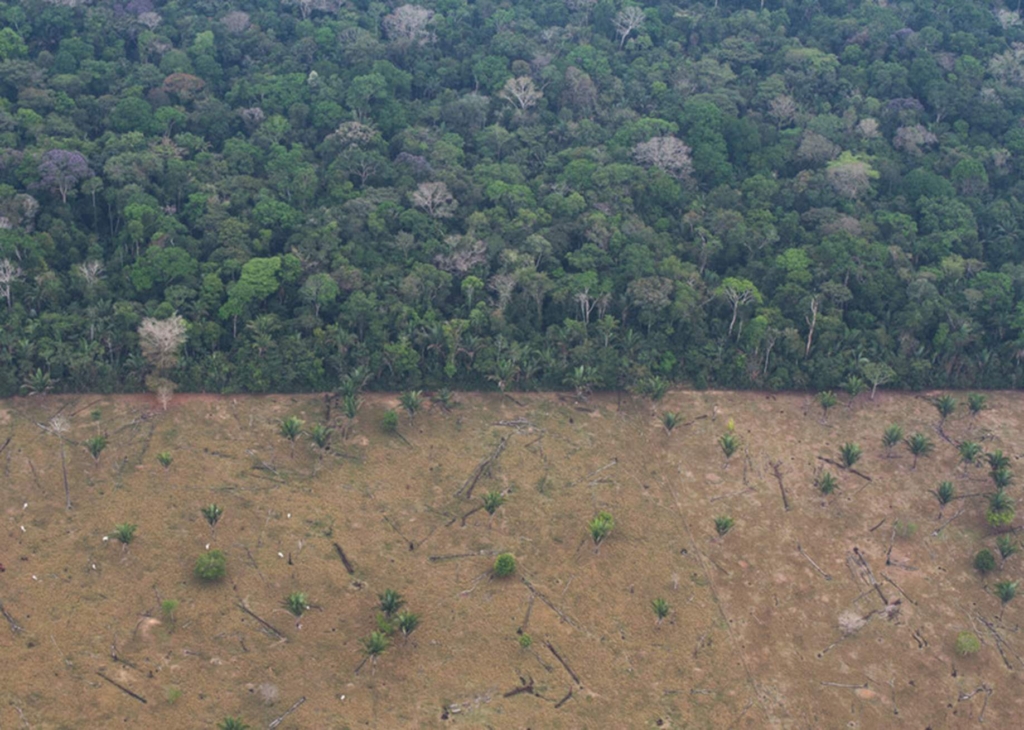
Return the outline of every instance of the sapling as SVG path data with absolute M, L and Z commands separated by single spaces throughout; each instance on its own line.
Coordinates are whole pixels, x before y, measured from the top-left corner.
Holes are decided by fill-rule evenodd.
M 730 430 L 720 437 L 718 441 L 721 448 L 726 459 L 726 469 L 732 456 L 738 451 L 740 444 L 738 436 Z
M 505 501 L 505 498 L 499 491 L 493 490 L 484 494 L 482 497 L 484 508 L 489 515 L 493 515 L 499 507 L 503 505 Z
M 509 553 L 502 553 L 496 557 L 493 569 L 493 575 L 497 578 L 503 578 L 511 575 L 515 572 L 516 566 L 516 562 L 514 556 Z
M 121 543 L 126 546 L 133 541 L 137 529 L 137 525 L 130 523 L 123 523 L 115 526 L 114 531 L 111 535 L 111 537 L 115 537 Z
M 731 516 L 719 516 L 714 518 L 714 523 L 716 532 L 720 537 L 724 537 L 732 528 L 736 522 Z
M 88 450 L 96 462 L 98 460 L 100 455 L 107 445 L 107 438 L 103 435 L 97 435 L 86 440 L 85 443 Z
M 976 570 L 985 575 L 995 569 L 996 563 L 994 556 L 989 549 L 981 549 L 975 556 L 973 563 Z
M 194 570 L 195 575 L 203 581 L 212 582 L 218 581 L 225 575 L 226 569 L 226 558 L 223 552 L 219 550 L 211 550 L 200 555 L 196 562 Z
M 944 481 L 939 484 L 935 493 L 940 504 L 944 506 L 951 502 L 955 495 L 955 487 L 951 481 Z
M 663 598 L 657 598 L 652 601 L 651 605 L 656 617 L 656 624 L 660 625 L 670 612 L 669 604 Z
M 987 400 L 986 396 L 982 394 L 973 393 L 968 395 L 968 407 L 972 417 L 976 417 L 979 413 L 987 408 Z
M 250 726 L 243 722 L 240 718 L 230 717 L 225 717 L 218 725 L 218 730 L 250 730 Z
M 404 637 L 408 637 L 418 626 L 420 622 L 419 615 L 408 611 L 402 611 L 397 616 L 395 622 L 398 628 L 402 633 Z
M 903 438 L 903 428 L 897 424 L 891 424 L 885 428 L 882 438 L 882 442 L 885 449 L 887 458 L 891 458 L 893 449 Z
M 392 589 L 387 589 L 378 596 L 380 607 L 384 614 L 388 618 L 397 613 L 400 608 L 405 605 L 405 601 L 398 592 Z
M 957 401 L 951 396 L 947 394 L 936 399 L 934 403 L 940 417 L 940 422 L 939 426 L 940 432 L 945 421 L 956 410 Z
M 201 508 L 201 512 L 208 523 L 212 527 L 216 527 L 223 513 L 223 509 L 215 503 L 212 503 Z
M 823 412 L 823 422 L 827 423 L 828 415 L 829 410 L 838 404 L 838 399 L 833 391 L 822 391 L 815 397 Z
M 957 636 L 955 647 L 957 653 L 962 656 L 967 656 L 975 653 L 979 651 L 981 647 L 980 641 L 974 633 L 969 631 L 962 631 Z
M 851 442 L 846 442 L 840 448 L 840 452 L 841 462 L 844 467 L 848 469 L 852 468 L 862 456 L 862 449 L 858 444 Z
M 165 469 L 169 468 L 173 460 L 172 455 L 168 452 L 161 452 L 157 454 L 157 459 L 161 466 Z
M 595 545 L 600 545 L 608 536 L 614 527 L 614 519 L 612 515 L 605 511 L 600 511 L 588 524 L 589 530 Z
M 830 495 L 838 486 L 838 480 L 830 473 L 826 471 L 821 474 L 817 479 L 816 484 L 821 493 L 825 495 Z
M 1008 525 L 1013 521 L 1015 514 L 1015 508 L 1014 501 L 1005 491 L 1000 489 L 988 496 L 988 509 L 986 513 L 986 519 L 991 526 L 998 528 L 1004 527 Z
M 280 434 L 291 442 L 291 456 L 294 457 L 294 452 L 295 444 L 302 432 L 303 421 L 295 416 L 290 416 L 283 420 L 279 427 Z
M 1010 535 L 999 535 L 996 540 L 997 547 L 1000 553 L 1001 558 L 1004 560 L 1016 553 L 1019 549 L 1019 544 Z
M 914 456 L 912 470 L 916 470 L 918 459 L 923 456 L 928 456 L 934 449 L 934 443 L 926 436 L 920 432 L 916 432 L 909 437 L 906 441 L 909 451 Z
M 289 594 L 284 601 L 285 608 L 296 617 L 301 617 L 310 607 L 307 595 L 303 592 L 296 591 Z
M 679 412 L 667 411 L 662 414 L 662 423 L 667 432 L 671 433 L 678 424 L 681 423 L 682 418 Z
M 401 404 L 409 414 L 410 421 L 413 421 L 416 414 L 420 409 L 422 405 L 422 391 L 417 390 L 415 391 L 408 391 L 402 394 L 399 400 Z
M 983 449 L 979 443 L 971 441 L 962 441 L 958 447 L 961 463 L 967 466 L 971 466 L 977 464 L 982 453 Z

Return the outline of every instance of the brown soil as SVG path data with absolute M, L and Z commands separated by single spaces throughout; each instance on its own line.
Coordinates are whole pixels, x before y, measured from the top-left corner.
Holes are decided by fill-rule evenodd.
M 577 404 L 561 395 L 515 394 L 522 407 L 495 395 L 462 394 L 451 414 L 432 407 L 399 425 L 403 439 L 379 431 L 382 410 L 397 403 L 392 396 L 367 396 L 353 432 L 322 459 L 304 435 L 293 450 L 277 431 L 281 419 L 296 414 L 309 427 L 325 418 L 323 396 L 176 397 L 167 412 L 139 397 L 32 398 L 0 402 L 0 465 L 4 485 L 0 493 L 0 602 L 18 632 L 0 620 L 0 728 L 209 727 L 231 714 L 260 729 L 306 698 L 279 728 L 907 728 L 1015 727 L 1024 715 L 1022 600 L 1001 609 L 990 585 L 1024 574 L 1024 555 L 1014 555 L 986 579 L 970 567 L 975 551 L 996 545 L 980 498 L 959 499 L 941 509 L 932 491 L 941 480 L 954 480 L 960 496 L 991 490 L 986 468 L 961 469 L 954 443 L 969 437 L 1015 456 L 1024 449 L 1024 419 L 1018 394 L 989 393 L 990 409 L 974 420 L 961 410 L 938 433 L 936 409 L 922 396 L 883 394 L 832 410 L 827 424 L 808 395 L 676 391 L 655 405 L 612 393 Z M 423 624 L 363 669 L 362 639 L 376 628 L 377 593 L 396 588 Z M 880 443 L 881 429 L 891 421 L 931 436 L 937 448 L 914 469 L 905 448 L 885 459 Z M 195 559 L 208 546 L 228 554 L 227 578 L 205 586 L 191 575 Z M 40 428 L 58 411 L 71 419 L 66 458 L 73 509 L 66 510 L 58 439 Z M 824 463 L 846 440 L 861 443 L 865 455 L 855 467 L 871 481 Z M 586 524 L 601 509 L 614 514 L 615 530 L 596 550 Z M 504 438 L 507 446 L 467 499 L 457 492 Z M 727 466 L 716 442 L 732 418 L 743 446 Z M 517 575 L 499 580 L 489 575 L 496 553 L 508 551 L 518 559 Z M 507 501 L 492 518 L 482 509 L 461 520 L 489 490 L 507 491 Z M 305 591 L 314 607 L 298 622 L 282 605 L 291 591 Z M 973 656 L 957 657 L 953 642 L 960 631 L 976 631 L 983 648 Z M 812 483 L 823 465 L 840 479 L 840 491 L 823 498 Z M 107 534 L 124 521 L 138 524 L 136 539 L 125 549 Z M 106 432 L 110 444 L 95 463 L 83 441 Z M 225 509 L 214 533 L 198 510 L 213 501 Z M 713 517 L 730 514 L 737 524 L 723 539 L 715 535 Z M 678 409 L 685 424 L 666 434 L 659 414 Z M 659 626 L 650 605 L 655 597 L 667 600 L 672 610 Z M 528 612 L 532 647 L 520 648 L 517 634 Z M 238 607 L 241 602 L 285 637 L 279 639 Z M 772 464 L 778 465 L 790 507 L 786 512 Z M 160 611 L 163 599 L 180 601 L 171 618 Z M 348 574 L 333 544 L 341 546 L 355 569 Z M 169 470 L 157 464 L 157 452 L 173 454 Z

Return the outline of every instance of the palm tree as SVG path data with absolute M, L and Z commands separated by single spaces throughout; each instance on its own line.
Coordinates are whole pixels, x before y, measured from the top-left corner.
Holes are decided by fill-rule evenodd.
M 606 539 L 614 527 L 614 520 L 612 515 L 606 511 L 602 511 L 597 514 L 594 519 L 588 523 L 589 530 L 595 545 L 599 547 L 602 542 Z
M 849 397 L 847 407 L 851 409 L 857 396 L 864 392 L 867 388 L 865 381 L 857 375 L 852 375 L 841 385 Z
M 316 446 L 322 451 L 326 451 L 329 445 L 330 436 L 334 430 L 324 424 L 316 424 L 310 431 L 310 436 Z
M 580 365 L 574 369 L 566 376 L 565 383 L 572 386 L 575 391 L 576 399 L 583 400 L 589 394 L 593 380 L 591 369 L 584 365 Z
M 817 481 L 817 486 L 823 495 L 830 495 L 838 486 L 838 481 L 832 474 L 826 471 L 821 474 Z
M 107 438 L 103 435 L 97 435 L 86 440 L 85 445 L 96 462 L 98 460 L 101 453 L 107 445 Z
M 1009 468 L 1011 459 L 1000 450 L 997 450 L 986 455 L 987 460 L 991 471 L 994 472 L 1003 469 Z
M 977 463 L 982 453 L 982 448 L 979 443 L 971 441 L 962 441 L 958 447 L 961 463 L 966 466 L 970 466 Z
M 838 399 L 833 391 L 822 391 L 816 396 L 816 400 L 823 410 L 823 422 L 827 424 L 828 414 L 829 410 L 838 404 Z
M 406 603 L 398 592 L 392 589 L 386 589 L 383 593 L 379 594 L 380 607 L 385 616 L 390 618 L 394 614 Z
M 974 393 L 968 395 L 968 407 L 972 417 L 976 417 L 981 411 L 987 409 L 987 399 L 985 395 Z
M 656 625 L 660 625 L 665 617 L 666 618 L 670 611 L 669 605 L 663 598 L 657 598 L 652 601 L 651 605 L 656 617 Z
M 386 634 L 380 631 L 372 631 L 369 636 L 363 640 L 364 651 L 371 663 L 371 667 L 374 668 L 378 657 L 384 653 L 388 647 L 390 642 Z
M 726 458 L 725 468 L 728 468 L 729 461 L 739 448 L 740 442 L 736 434 L 731 431 L 728 431 L 720 437 L 718 441 Z
M 916 470 L 918 459 L 923 456 L 928 456 L 934 449 L 934 443 L 926 436 L 919 432 L 914 432 L 906 441 L 909 450 L 914 458 L 912 470 Z
M 291 456 L 294 457 L 295 442 L 302 432 L 303 421 L 295 416 L 290 416 L 281 422 L 279 431 L 281 435 L 291 442 Z
M 886 457 L 891 458 L 894 447 L 903 440 L 903 430 L 901 426 L 897 424 L 891 424 L 883 431 L 882 442 L 886 450 Z
M 955 487 L 951 481 L 942 481 L 939 485 L 936 491 L 936 495 L 941 506 L 944 506 L 950 502 L 955 496 Z
M 1012 474 L 1011 470 L 1007 468 L 1004 468 L 991 472 L 991 477 L 997 490 L 1001 490 L 1009 486 L 1012 480 Z
M 397 615 L 395 623 L 405 638 L 417 628 L 420 622 L 418 614 L 407 611 L 402 611 Z
M 997 582 L 994 586 L 994 589 L 1002 604 L 1000 618 L 1001 619 L 1004 611 L 1007 604 L 1015 598 L 1018 586 L 1018 582 L 1014 581 L 1005 580 Z
M 714 518 L 714 523 L 716 532 L 720 537 L 724 537 L 732 528 L 736 521 L 730 516 L 719 516 Z
M 840 448 L 840 453 L 842 465 L 849 470 L 859 460 L 862 455 L 862 449 L 858 444 L 851 442 L 846 442 Z
M 677 412 L 668 411 L 662 414 L 662 423 L 668 433 L 671 433 L 674 428 L 681 422 L 681 414 Z
M 499 491 L 489 491 L 483 495 L 482 499 L 483 499 L 484 508 L 489 515 L 493 515 L 496 511 L 505 502 L 505 498 Z
M 988 501 L 989 505 L 986 515 L 986 519 L 991 526 L 999 528 L 1007 526 L 1013 521 L 1015 514 L 1015 507 L 1013 499 L 1009 497 L 1004 490 L 998 490 L 989 496 Z
M 941 431 L 945 421 L 956 409 L 957 401 L 951 396 L 947 394 L 939 397 L 935 400 L 934 404 L 940 416 L 939 430 Z
M 410 420 L 412 422 L 416 413 L 419 411 L 422 405 L 422 391 L 417 390 L 405 392 L 401 395 L 399 401 L 409 414 Z

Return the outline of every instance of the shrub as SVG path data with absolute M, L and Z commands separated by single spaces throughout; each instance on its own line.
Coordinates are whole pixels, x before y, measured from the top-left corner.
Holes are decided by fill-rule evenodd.
M 286 609 L 291 613 L 297 617 L 301 617 L 305 611 L 309 608 L 308 596 L 302 592 L 292 592 L 285 598 L 284 603 Z
M 731 530 L 735 523 L 734 519 L 729 516 L 719 516 L 714 518 L 714 523 L 716 532 L 721 538 Z
M 826 471 L 821 474 L 817 480 L 816 485 L 823 495 L 828 495 L 835 491 L 838 486 L 838 481 L 832 474 Z
M 515 572 L 516 564 L 514 556 L 509 553 L 503 553 L 498 555 L 495 561 L 493 571 L 494 576 L 498 578 L 503 578 L 511 575 Z
M 135 533 L 137 530 L 137 525 L 130 523 L 123 523 L 115 526 L 114 531 L 110 537 L 114 537 L 124 545 L 128 545 L 133 541 Z
M 167 469 L 171 464 L 173 460 L 172 455 L 168 452 L 161 452 L 157 454 L 157 459 L 161 466 Z
M 986 515 L 986 519 L 991 526 L 999 528 L 1009 525 L 1014 520 L 1015 512 L 1014 501 L 1001 489 L 990 495 L 988 499 L 989 505 Z
M 383 414 L 381 425 L 382 430 L 386 433 L 395 433 L 397 430 L 399 421 L 397 413 L 393 410 L 389 409 Z
M 989 549 L 981 549 L 976 555 L 973 562 L 974 568 L 983 574 L 988 573 L 995 569 L 996 565 L 995 558 Z
M 662 423 L 668 433 L 670 433 L 682 421 L 681 413 L 677 412 L 668 411 L 662 414 Z
M 858 444 L 851 442 L 846 442 L 840 448 L 841 461 L 844 467 L 850 469 L 862 457 L 862 449 Z
M 955 496 L 955 487 L 951 481 L 943 481 L 937 486 L 936 495 L 940 505 L 947 505 Z
M 196 562 L 194 570 L 195 575 L 202 580 L 210 582 L 217 581 L 223 578 L 226 572 L 226 558 L 223 552 L 219 550 L 211 550 L 200 555 Z
M 223 509 L 214 503 L 201 508 L 201 512 L 211 527 L 216 526 L 223 513 Z
M 968 395 L 968 407 L 972 416 L 977 416 L 979 413 L 987 408 L 987 399 L 985 395 L 974 393 Z
M 1011 537 L 1007 535 L 1002 535 L 997 538 L 996 542 L 1001 558 L 1004 560 L 1019 551 L 1019 544 Z
M 524 633 L 519 636 L 518 639 L 519 646 L 523 649 L 529 649 L 532 645 L 532 639 L 530 635 Z
M 886 456 L 891 457 L 893 448 L 903 440 L 903 428 L 897 424 L 891 424 L 883 431 L 882 442 L 886 450 Z
M 398 592 L 392 589 L 388 589 L 378 595 L 380 607 L 386 617 L 390 617 L 396 613 L 401 607 L 405 605 L 405 601 Z
M 595 545 L 599 545 L 610 533 L 614 527 L 614 520 L 611 514 L 602 510 L 598 514 L 588 525 L 589 530 Z
M 670 610 L 669 604 L 663 598 L 656 598 L 651 602 L 652 609 L 656 615 L 657 623 L 660 624 L 663 620 L 669 614 Z
M 975 653 L 979 651 L 981 646 L 979 639 L 973 632 L 967 631 L 962 631 L 957 636 L 955 647 L 957 653 L 962 656 L 967 656 Z
M 505 500 L 504 496 L 499 491 L 489 491 L 483 495 L 482 500 L 483 498 L 484 509 L 492 516 L 498 508 L 504 504 Z

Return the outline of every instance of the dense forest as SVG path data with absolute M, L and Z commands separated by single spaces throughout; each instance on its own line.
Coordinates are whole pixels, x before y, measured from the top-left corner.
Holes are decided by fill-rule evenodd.
M 1017 5 L 964 0 L 739 0 L 632 3 L 607 0 L 426 0 L 420 5 L 350 0 L 126 0 L 0 1 L 0 393 L 139 390 L 160 370 L 183 390 L 216 392 L 329 390 L 357 368 L 378 388 L 626 388 L 655 393 L 670 383 L 741 388 L 1014 387 L 1024 375 L 1024 182 L 1024 25 Z M 183 317 L 188 339 L 173 362 L 157 363 L 140 349 L 140 324 Z

